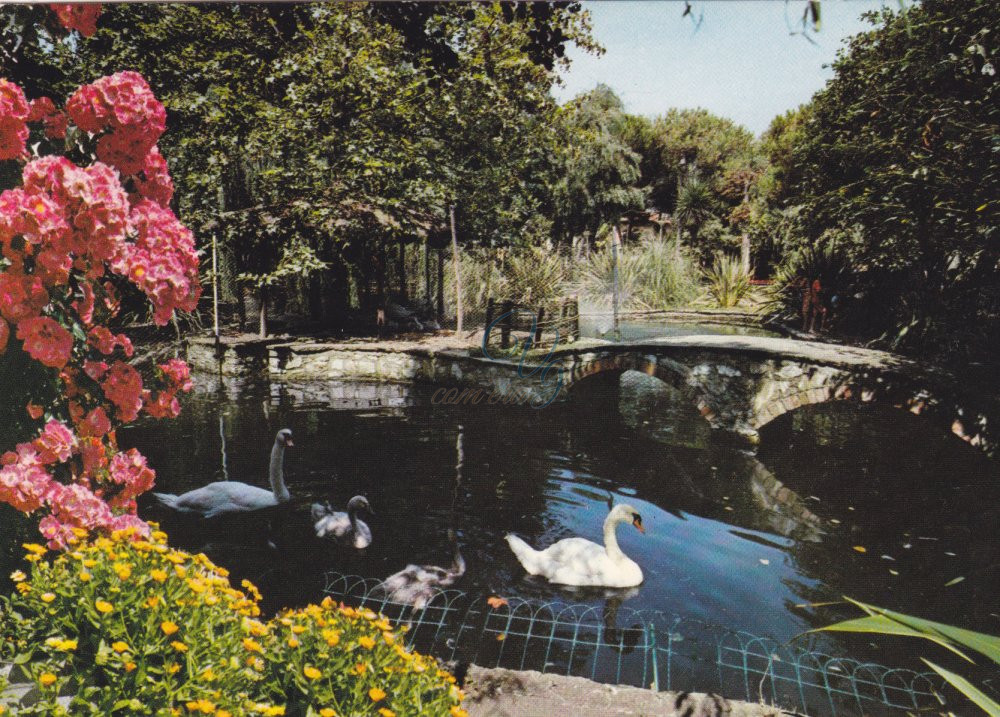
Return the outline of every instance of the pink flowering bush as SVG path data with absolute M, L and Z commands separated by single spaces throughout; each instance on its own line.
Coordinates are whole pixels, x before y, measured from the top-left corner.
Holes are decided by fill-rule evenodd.
M 108 328 L 119 309 L 119 291 L 129 285 L 150 300 L 154 322 L 165 325 L 177 310 L 194 311 L 200 294 L 194 237 L 169 208 L 174 189 L 167 166 L 156 145 L 166 126 L 166 112 L 140 74 L 124 71 L 79 88 L 61 111 L 49 97 L 27 100 L 18 85 L 0 78 L 0 161 L 20 163 L 20 185 L 0 192 L 0 361 L 32 361 L 53 390 L 39 390 L 22 409 L 38 430 L 37 436 L 0 455 L 0 500 L 26 513 L 41 513 L 39 528 L 54 549 L 64 547 L 80 530 L 106 532 L 134 528 L 139 536 L 149 531 L 135 513 L 135 498 L 153 487 L 155 475 L 138 450 L 119 451 L 114 430 L 144 413 L 157 418 L 175 417 L 180 409 L 176 394 L 192 389 L 188 366 L 177 358 L 160 365 L 148 381 L 127 361 L 134 353 L 129 337 Z M 86 35 L 94 33 L 99 6 L 54 5 L 61 23 Z M 51 140 L 64 138 L 73 136 L 74 159 L 59 155 L 31 156 L 29 148 L 52 146 Z

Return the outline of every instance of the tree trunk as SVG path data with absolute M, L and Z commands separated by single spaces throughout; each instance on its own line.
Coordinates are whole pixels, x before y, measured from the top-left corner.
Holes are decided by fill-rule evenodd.
M 386 288 L 386 261 L 387 257 L 384 239 L 380 237 L 378 241 L 377 282 L 378 303 L 380 307 L 384 307 L 387 303 Z
M 405 252 L 406 246 L 404 241 L 401 237 L 399 245 L 398 266 L 400 300 L 404 305 L 408 303 L 408 297 L 406 273 L 405 260 Z
M 748 234 L 744 232 L 741 238 L 741 256 L 743 271 L 749 275 L 751 270 L 750 261 L 750 239 Z
M 462 286 L 455 221 L 454 208 L 454 204 L 449 208 L 451 228 L 452 249 L 455 278 L 456 300 L 456 313 L 457 317 L 456 332 L 460 334 L 463 329 L 463 317 Z
M 262 340 L 267 337 L 267 291 L 266 287 L 261 287 L 259 291 L 259 309 L 258 313 L 259 317 L 259 336 Z
M 425 237 L 423 244 L 424 281 L 424 301 L 427 306 L 431 306 L 432 299 L 431 296 L 431 277 L 429 251 L 429 243 L 427 238 Z
M 438 248 L 437 251 L 437 303 L 437 319 L 439 323 L 443 323 L 444 319 L 444 262 L 443 249 Z

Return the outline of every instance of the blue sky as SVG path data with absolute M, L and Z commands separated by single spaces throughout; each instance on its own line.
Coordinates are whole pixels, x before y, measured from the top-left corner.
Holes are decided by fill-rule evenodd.
M 630 113 L 656 117 L 672 107 L 690 108 L 702 107 L 742 124 L 757 135 L 764 131 L 773 117 L 806 101 L 833 75 L 829 67 L 845 39 L 870 27 L 859 15 L 884 4 L 881 0 L 823 0 L 821 31 L 809 35 L 815 44 L 792 32 L 800 31 L 804 0 L 692 1 L 695 15 L 702 18 L 697 31 L 690 17 L 682 17 L 685 3 L 660 0 L 591 0 L 583 4 L 591 13 L 595 37 L 607 52 L 598 58 L 573 48 L 568 52 L 573 64 L 563 77 L 565 85 L 554 90 L 560 103 L 603 82 L 614 89 Z

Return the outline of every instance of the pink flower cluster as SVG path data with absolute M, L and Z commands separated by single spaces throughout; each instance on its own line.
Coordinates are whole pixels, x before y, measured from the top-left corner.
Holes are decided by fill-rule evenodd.
M 29 114 L 29 106 L 22 90 L 19 86 L 4 79 L 0 79 L 0 160 L 14 159 L 24 156 L 26 151 L 26 143 L 29 133 L 26 122 Z
M 135 514 L 135 498 L 153 486 L 155 474 L 137 450 L 119 451 L 114 428 L 137 418 L 141 410 L 154 417 L 175 417 L 180 410 L 177 394 L 192 388 L 188 366 L 177 358 L 161 364 L 145 386 L 141 374 L 126 361 L 134 352 L 127 335 L 113 333 L 106 324 L 117 314 L 119 301 L 114 282 L 130 281 L 150 299 L 156 324 L 165 325 L 176 309 L 193 310 L 200 295 L 197 254 L 193 235 L 169 209 L 174 187 L 166 164 L 155 143 L 165 129 L 165 111 L 140 75 L 126 71 L 80 88 L 67 103 L 67 115 L 80 129 L 97 135 L 97 161 L 82 167 L 62 156 L 27 157 L 28 123 L 42 123 L 47 137 L 65 137 L 68 119 L 48 97 L 27 103 L 18 85 L 0 79 L 0 160 L 24 160 L 21 186 L 0 194 L 0 355 L 12 344 L 52 371 L 62 397 L 49 407 L 30 402 L 25 408 L 31 420 L 48 419 L 37 437 L 0 456 L 0 499 L 25 512 L 44 511 L 39 528 L 52 547 L 64 547 L 79 529 L 109 531 L 133 526 L 145 535 L 147 527 Z M 57 9 L 63 22 L 84 33 L 92 32 L 94 9 Z
M 96 134 L 108 130 L 98 139 L 97 154 L 99 159 L 117 168 L 125 175 L 136 174 L 144 169 L 147 157 L 166 128 L 166 113 L 164 107 L 155 97 L 143 77 L 136 72 L 126 71 L 102 78 L 94 83 L 80 87 L 67 102 L 66 109 L 75 124 L 84 131 Z
M 85 37 L 89 37 L 96 33 L 96 22 L 102 10 L 101 4 L 95 3 L 85 4 L 50 4 L 50 8 L 56 15 L 61 24 L 68 30 L 76 30 Z

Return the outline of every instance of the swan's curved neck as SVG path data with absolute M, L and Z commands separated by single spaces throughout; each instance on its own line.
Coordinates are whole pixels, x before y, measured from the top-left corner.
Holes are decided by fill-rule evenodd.
M 290 494 L 285 484 L 283 474 L 283 465 L 284 445 L 279 441 L 275 441 L 271 454 L 269 470 L 269 479 L 272 490 L 276 498 L 280 502 L 284 502 L 290 500 Z
M 615 560 L 628 560 L 627 556 L 622 552 L 617 542 L 616 535 L 616 527 L 620 520 L 613 515 L 609 515 L 606 519 L 603 527 L 605 548 L 609 557 Z
M 352 532 L 357 532 L 357 508 L 348 506 L 348 514 L 351 526 Z

